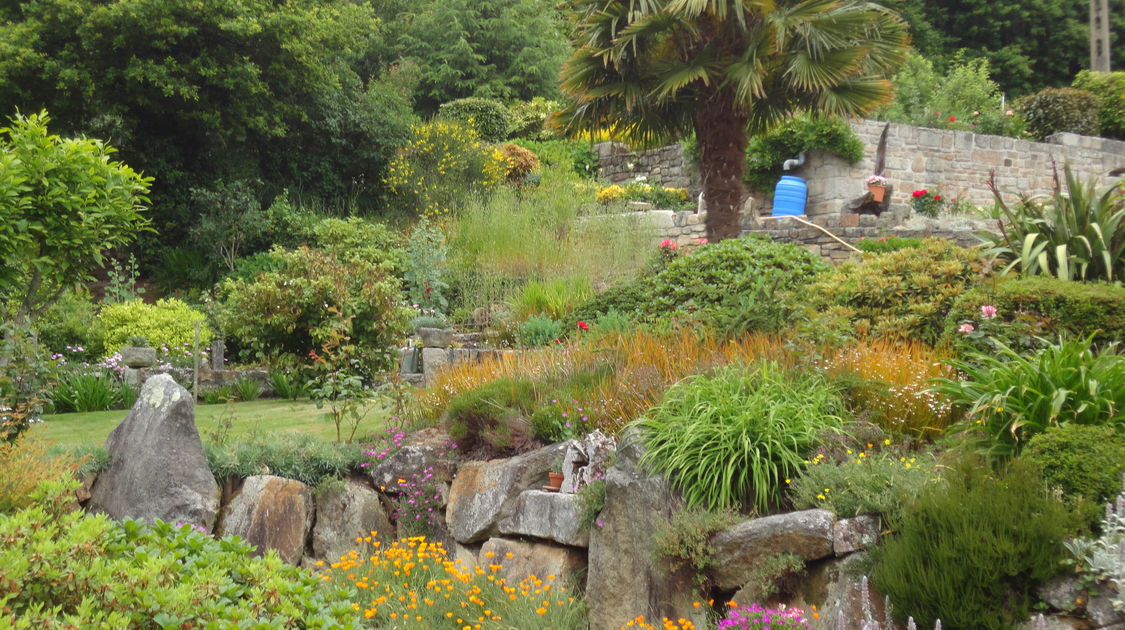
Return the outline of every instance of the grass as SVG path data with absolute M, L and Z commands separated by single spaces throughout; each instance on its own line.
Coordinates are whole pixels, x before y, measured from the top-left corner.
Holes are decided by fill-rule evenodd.
M 256 433 L 280 432 L 306 434 L 328 441 L 335 440 L 335 428 L 331 421 L 323 418 L 323 413 L 312 401 L 298 401 L 269 399 L 246 402 L 196 406 L 196 424 L 205 441 L 208 435 L 218 430 L 229 418 L 230 424 L 230 437 L 236 439 Z M 127 410 L 97 412 L 54 414 L 44 416 L 45 423 L 34 425 L 30 432 L 31 436 L 61 445 L 102 445 L 110 432 L 127 416 Z M 356 435 L 363 436 L 382 428 L 383 415 L 373 414 L 362 422 Z

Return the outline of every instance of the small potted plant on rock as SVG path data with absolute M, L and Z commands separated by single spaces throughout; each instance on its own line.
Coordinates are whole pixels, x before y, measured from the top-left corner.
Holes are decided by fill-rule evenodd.
M 121 349 L 121 360 L 127 367 L 135 369 L 150 367 L 156 364 L 156 352 L 155 348 L 150 346 L 149 341 L 144 336 L 138 335 L 132 335 L 127 338 L 125 344 Z
M 865 179 L 865 183 L 875 202 L 881 202 L 884 200 L 885 192 L 888 182 L 887 178 L 879 174 L 872 174 Z
M 418 335 L 421 339 L 421 347 L 427 347 L 446 348 L 452 346 L 453 330 L 444 317 L 437 312 L 420 315 L 411 320 Z

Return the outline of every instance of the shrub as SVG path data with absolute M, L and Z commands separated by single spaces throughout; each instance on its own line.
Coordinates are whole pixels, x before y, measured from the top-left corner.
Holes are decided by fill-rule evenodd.
M 129 408 L 135 400 L 136 391 L 126 384 L 119 382 L 109 373 L 102 371 L 68 370 L 62 374 L 48 395 L 50 401 L 56 413 L 75 412 L 83 413 L 87 412 Z
M 936 218 L 941 212 L 945 205 L 945 201 L 941 194 L 924 189 L 914 190 L 912 194 L 911 205 L 915 213 L 921 215 L 931 218 Z
M 1083 183 L 1067 166 L 1065 170 L 1066 193 L 1057 184 L 1051 197 L 1045 203 L 1022 194 L 1014 207 L 1009 207 L 994 186 L 995 203 L 992 217 L 1002 224 L 1000 234 L 982 233 L 981 238 L 992 246 L 987 252 L 1003 264 L 1002 275 L 1016 269 L 1023 275 L 1050 275 L 1066 280 L 1092 281 L 1097 280 L 1115 281 L 1125 277 L 1125 196 L 1114 186 L 1109 186 L 1098 195 L 1096 178 Z
M 39 341 L 47 348 L 59 354 L 65 349 L 71 350 L 82 347 L 81 351 L 69 353 L 68 361 L 95 361 L 106 354 L 103 332 L 98 326 L 91 325 L 96 319 L 96 307 L 87 294 L 76 292 L 68 292 L 61 295 L 60 299 L 35 320 L 34 325 Z
M 966 340 L 967 335 L 957 330 L 966 323 L 972 324 L 975 331 L 983 331 L 1010 347 L 1023 351 L 1040 348 L 1042 344 L 1036 337 L 1055 338 L 1062 336 L 1073 338 L 1092 338 L 1095 344 L 1100 345 L 1125 338 L 1125 288 L 1107 283 L 1076 283 L 1046 276 L 1020 277 L 1005 276 L 973 288 L 957 298 L 946 316 L 944 337 L 950 341 Z M 977 341 L 969 335 L 973 349 L 984 351 L 992 348 L 982 340 Z M 990 305 L 997 310 L 993 317 L 985 317 L 980 309 Z
M 508 169 L 506 159 L 500 151 L 482 144 L 476 132 L 457 123 L 441 120 L 412 127 L 412 140 L 400 149 L 388 167 L 384 181 L 395 196 L 393 200 L 401 209 L 414 215 L 432 218 L 442 216 L 459 209 L 472 192 L 489 192 L 505 178 Z
M 462 124 L 475 130 L 481 139 L 490 142 L 498 142 L 506 139 L 513 124 L 511 113 L 503 103 L 491 99 L 474 97 L 469 97 L 447 102 L 438 107 L 438 117 Z
M 873 443 L 867 448 L 849 452 L 848 458 L 840 462 L 830 461 L 822 455 L 815 456 L 790 487 L 790 495 L 794 507 L 798 509 L 823 508 L 842 518 L 848 518 L 864 514 L 879 514 L 890 527 L 897 527 L 903 509 L 912 504 L 922 491 L 938 478 L 934 459 L 927 454 L 914 455 L 908 452 L 899 453 L 884 449 L 887 445 Z
M 1065 497 L 1075 498 L 1084 497 L 1099 507 L 1114 497 L 1121 488 L 1122 476 L 1125 472 L 1125 431 L 1108 426 L 1063 425 L 1051 427 L 1031 439 L 1020 457 L 1037 466 L 1049 487 L 1061 489 Z
M 358 610 L 379 628 L 462 628 L 466 626 L 489 628 L 550 628 L 560 630 L 580 630 L 588 625 L 582 600 L 572 595 L 565 582 L 568 576 L 530 576 L 523 581 L 510 583 L 501 576 L 506 559 L 489 557 L 486 565 L 473 567 L 450 558 L 442 543 L 429 542 L 423 537 L 401 539 L 389 544 L 378 544 L 373 535 L 362 540 L 373 547 L 346 554 L 321 573 L 328 584 L 351 589 Z
M 662 318 L 673 313 L 687 313 L 724 306 L 732 296 L 748 294 L 764 282 L 769 282 L 774 290 L 792 289 L 809 282 L 828 267 L 819 257 L 805 249 L 791 244 L 775 242 L 763 237 L 745 237 L 703 245 L 690 255 L 677 257 L 651 279 L 646 300 L 640 306 L 643 315 L 650 319 Z
M 828 355 L 822 363 L 828 374 L 840 384 L 852 411 L 885 430 L 907 435 L 916 440 L 923 440 L 940 436 L 953 420 L 952 408 L 944 398 L 929 389 L 932 378 L 950 375 L 952 370 L 940 362 L 947 354 L 918 342 L 889 341 L 876 339 L 851 342 Z
M 803 151 L 816 150 L 833 154 L 849 163 L 855 163 L 864 157 L 863 145 L 846 121 L 840 118 L 812 115 L 800 115 L 786 121 L 767 133 L 755 135 L 749 140 L 746 150 L 746 168 L 743 178 L 752 189 L 760 191 L 772 191 L 783 172 L 782 168 L 784 161 L 795 157 Z
M 847 262 L 814 283 L 807 291 L 811 305 L 822 314 L 814 323 L 822 327 L 834 327 L 833 319 L 842 320 L 847 332 L 864 335 L 911 339 L 932 343 L 938 340 L 943 329 L 944 318 L 955 299 L 969 287 L 977 272 L 976 253 L 941 239 L 926 239 L 919 248 L 865 256 L 862 262 Z
M 258 399 L 262 393 L 263 389 L 262 385 L 257 380 L 250 378 L 241 378 L 232 383 L 240 401 L 253 401 Z
M 1015 104 L 1027 124 L 1027 132 L 1035 139 L 1040 141 L 1055 133 L 1066 132 L 1094 136 L 1099 134 L 1099 100 L 1092 94 L 1084 90 L 1069 88 L 1047 88 L 1036 93 L 1018 99 Z
M 873 239 L 863 238 L 853 244 L 857 249 L 867 253 L 885 253 L 905 249 L 914 249 L 920 247 L 924 240 L 920 238 L 905 238 L 893 236 L 881 237 Z
M 351 589 L 323 584 L 321 578 L 283 562 L 273 550 L 254 558 L 255 548 L 235 537 L 218 540 L 184 525 L 178 527 L 160 522 L 148 525 L 132 521 L 117 523 L 105 516 L 67 510 L 70 492 L 56 484 L 38 491 L 34 506 L 0 519 L 0 575 L 12 590 L 5 599 L 5 612 L 27 627 L 56 627 L 61 621 L 76 627 L 249 627 L 283 619 L 300 627 L 355 628 L 357 616 L 348 600 Z
M 345 219 L 335 218 L 323 218 L 311 224 L 306 231 L 311 241 L 310 245 L 333 254 L 343 261 L 350 263 L 354 262 L 386 266 L 396 275 L 401 276 L 407 268 L 407 256 L 402 237 L 384 224 L 355 217 Z M 277 269 L 267 269 L 264 271 L 273 271 Z
M 644 278 L 637 278 L 611 287 L 593 296 L 583 303 L 575 306 L 570 318 L 579 321 L 596 321 L 601 317 L 611 312 L 630 318 L 639 318 L 640 311 L 646 299 L 647 285 Z
M 253 281 L 229 280 L 222 284 L 223 308 L 220 314 L 225 332 L 260 358 L 289 355 L 302 359 L 328 341 L 340 319 L 347 322 L 345 334 L 359 347 L 360 367 L 366 374 L 393 366 L 397 356 L 392 348 L 405 336 L 409 316 L 399 303 L 400 282 L 391 272 L 387 264 L 373 264 L 362 260 L 346 261 L 331 252 L 302 248 L 292 251 L 276 249 L 272 253 L 283 262 L 280 271 L 265 273 Z
M 523 182 L 533 173 L 539 170 L 540 164 L 538 157 L 531 151 L 513 143 L 504 143 L 499 147 L 506 159 L 507 167 L 506 180 L 512 184 L 518 184 Z
M 511 137 L 524 139 L 537 142 L 551 141 L 558 136 L 554 131 L 547 129 L 545 125 L 549 116 L 563 107 L 560 102 L 537 96 L 528 101 L 511 102 L 508 107 L 512 120 L 510 131 Z
M 992 477 L 988 468 L 967 460 L 945 475 L 944 482 L 927 487 L 915 503 L 906 508 L 898 534 L 886 541 L 878 554 L 873 580 L 877 590 L 890 596 L 895 615 L 901 622 L 911 615 L 921 627 L 930 627 L 939 619 L 950 628 L 1010 629 L 1027 620 L 1036 585 L 1058 573 L 1065 554 L 1061 546 L 1068 531 L 1068 516 L 1062 504 L 1048 494 L 1034 470 L 1017 462 L 1003 475 Z
M 362 448 L 357 445 L 326 442 L 307 435 L 283 433 L 275 435 L 260 435 L 236 442 L 221 444 L 206 442 L 204 446 L 211 471 L 218 480 L 233 478 L 238 479 L 256 475 L 269 474 L 299 481 L 311 486 L 316 486 L 326 479 L 345 477 L 348 473 L 359 470 L 367 460 Z
M 574 140 L 546 140 L 536 141 L 525 139 L 515 139 L 512 143 L 530 150 L 535 153 L 541 164 L 559 169 L 564 172 L 572 172 L 584 178 L 591 178 L 596 176 L 598 171 L 598 155 L 589 142 Z
M 577 491 L 575 500 L 578 510 L 578 522 L 580 531 L 590 530 L 596 526 L 600 526 L 598 518 L 605 504 L 606 496 L 606 481 L 602 479 L 597 479 L 583 486 Z
M 308 384 L 299 373 L 283 371 L 278 369 L 274 369 L 269 372 L 270 384 L 274 392 L 278 397 L 292 400 L 296 400 L 308 396 Z
M 139 300 L 103 306 L 96 322 L 104 332 L 105 347 L 108 352 L 118 352 L 129 336 L 140 335 L 146 337 L 152 344 L 172 346 L 194 342 L 195 323 L 200 322 L 200 343 L 206 345 L 210 343 L 212 332 L 205 322 L 205 316 L 177 298 L 164 298 L 153 304 L 147 304 Z
M 668 561 L 676 571 L 681 567 L 689 569 L 695 576 L 697 582 L 701 582 L 706 571 L 717 564 L 717 560 L 714 556 L 715 551 L 710 543 L 711 537 L 716 533 L 737 523 L 738 519 L 735 513 L 723 510 L 715 511 L 697 508 L 688 508 L 676 512 L 670 519 L 659 525 L 653 533 L 653 550 L 655 555 Z
M 459 394 L 450 399 L 446 408 L 445 421 L 449 434 L 466 450 L 482 445 L 500 453 L 520 449 L 530 438 L 530 431 L 524 418 L 534 410 L 536 401 L 534 386 L 530 381 L 503 378 Z
M 530 317 L 519 326 L 517 337 L 521 346 L 530 347 L 545 345 L 560 341 L 564 335 L 562 323 L 547 316 L 535 315 Z
M 1092 93 L 1099 103 L 1099 120 L 1101 134 L 1105 137 L 1125 140 L 1125 71 L 1118 71 L 1106 73 L 1081 70 L 1073 81 L 1072 87 Z
M 779 501 L 784 479 L 796 476 L 809 452 L 818 444 L 820 431 L 841 428 L 844 406 L 839 394 L 816 373 L 789 371 L 770 361 L 755 364 L 726 366 L 711 374 L 694 377 L 670 388 L 661 402 L 635 423 L 642 429 L 647 450 L 641 462 L 656 472 L 668 474 L 671 481 L 682 490 L 687 504 L 712 509 L 739 508 L 745 500 L 764 513 Z
M 73 474 L 78 466 L 79 462 L 65 455 L 49 455 L 41 441 L 25 437 L 11 442 L 0 441 L 0 522 L 4 514 L 32 506 L 34 502 L 34 492 L 43 482 L 63 480 Z
M 46 391 L 55 375 L 56 365 L 28 327 L 0 321 L 0 338 L 4 339 L 0 346 L 0 440 L 10 442 L 19 438 L 42 413 Z
M 238 397 L 236 389 L 233 384 L 227 384 L 207 389 L 201 392 L 201 396 L 203 404 L 219 404 L 236 401 Z
M 964 373 L 964 380 L 938 379 L 934 388 L 966 411 L 963 428 L 980 430 L 983 449 L 991 455 L 1006 458 L 1016 455 L 1031 438 L 1053 426 L 1071 424 L 1125 426 L 1125 357 L 1111 347 L 1095 353 L 1088 340 L 1070 340 L 1051 345 L 1029 356 L 1022 356 L 999 342 L 991 353 L 970 353 L 965 360 L 948 359 L 947 363 Z

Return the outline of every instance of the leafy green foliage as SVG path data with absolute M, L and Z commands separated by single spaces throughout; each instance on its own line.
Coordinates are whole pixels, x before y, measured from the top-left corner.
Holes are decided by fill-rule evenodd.
M 822 430 L 840 430 L 844 405 L 837 391 L 817 374 L 786 370 L 769 361 L 751 365 L 732 364 L 711 374 L 697 376 L 670 388 L 661 402 L 637 421 L 647 450 L 641 462 L 656 472 L 668 474 L 690 505 L 715 509 L 740 507 L 745 500 L 763 513 L 779 501 L 785 478 L 795 477 L 811 450 L 817 446 Z
M 870 238 L 863 238 L 853 244 L 857 249 L 867 253 L 885 253 L 905 249 L 914 249 L 920 247 L 924 240 L 920 238 L 905 238 L 893 236 L 888 237 Z
M 1119 428 L 1125 425 L 1125 355 L 1118 354 L 1114 346 L 1097 352 L 1091 349 L 1090 341 L 1078 339 L 1054 344 L 1025 357 L 1000 343 L 989 353 L 969 353 L 965 360 L 952 359 L 947 362 L 965 374 L 963 380 L 937 379 L 935 388 L 952 402 L 965 408 L 965 428 L 980 429 L 982 450 L 993 456 L 1004 458 L 1015 456 L 1031 438 L 1053 426 L 1072 424 L 1111 426 Z
M 1076 283 L 1046 276 L 1019 277 L 1005 276 L 972 288 L 957 298 L 945 319 L 945 338 L 950 341 L 965 338 L 957 329 L 963 324 L 972 323 L 977 329 L 1015 349 L 1023 350 L 1040 347 L 1043 342 L 1035 337 L 1055 340 L 1060 336 L 1083 339 L 1091 337 L 1097 346 L 1125 338 L 1125 288 L 1102 282 Z M 982 316 L 981 307 L 989 305 L 997 309 L 997 313 L 992 319 Z M 990 350 L 991 346 L 984 343 L 973 343 L 977 350 Z
M 561 339 L 564 335 L 563 323 L 544 315 L 533 315 L 520 324 L 517 334 L 517 338 L 521 346 L 530 347 L 546 345 Z
M 1125 195 L 1115 186 L 1109 186 L 1099 194 L 1095 178 L 1083 182 L 1067 166 L 1065 170 L 1066 193 L 1057 183 L 1051 198 L 1043 202 L 1023 194 L 1013 208 L 1004 202 L 998 190 L 994 190 L 995 204 L 992 217 L 1003 223 L 1001 234 L 984 233 L 980 236 L 992 246 L 988 253 L 1004 263 L 1001 274 L 1017 270 L 1024 275 L 1051 275 L 1061 279 L 1082 281 L 1099 280 L 1115 281 L 1125 277 Z
M 931 60 L 916 53 L 911 53 L 902 69 L 893 78 L 894 100 L 876 112 L 877 119 L 912 125 L 943 129 L 964 130 L 987 134 L 1022 137 L 1024 126 L 1023 119 L 1004 107 L 1000 88 L 992 79 L 989 62 L 985 57 L 966 58 L 962 55 L 954 58 L 947 72 L 943 74 L 937 70 Z
M 512 117 L 507 107 L 501 102 L 487 98 L 469 97 L 451 101 L 440 105 L 438 109 L 438 116 L 474 129 L 480 138 L 488 142 L 499 142 L 506 138 L 512 125 Z
M 286 565 L 273 551 L 255 559 L 254 548 L 236 537 L 217 540 L 186 525 L 178 527 L 159 521 L 151 526 L 132 521 L 117 523 L 102 515 L 87 517 L 82 511 L 66 509 L 72 487 L 56 483 L 40 486 L 36 505 L 0 519 L 0 537 L 7 542 L 0 550 L 0 576 L 15 589 L 5 596 L 5 609 L 27 627 L 51 627 L 58 623 L 79 627 L 251 627 L 267 619 L 287 619 L 306 628 L 355 628 L 355 613 L 348 601 L 350 590 L 323 586 L 321 579 L 297 567 Z
M 0 441 L 13 442 L 29 428 L 31 422 L 37 419 L 42 412 L 46 391 L 54 375 L 55 366 L 46 349 L 38 341 L 28 327 L 9 322 L 0 322 L 0 337 L 3 341 L 0 345 Z
M 390 36 L 381 63 L 398 62 L 417 77 L 415 105 L 420 111 L 433 113 L 441 103 L 472 96 L 503 100 L 553 96 L 557 91 L 557 77 L 567 50 L 560 17 L 553 5 L 536 0 L 392 0 L 383 3 L 380 15 L 385 17 Z
M 752 236 L 703 245 L 690 255 L 677 257 L 651 279 L 646 300 L 641 309 L 645 317 L 656 318 L 679 312 L 685 313 L 721 307 L 734 295 L 748 295 L 763 282 L 768 282 L 774 290 L 793 289 L 811 281 L 828 267 L 819 257 L 796 245 L 775 242 L 767 238 Z
M 512 117 L 510 132 L 511 138 L 522 138 L 533 142 L 550 141 L 554 140 L 558 136 L 553 130 L 547 129 L 546 124 L 550 115 L 562 108 L 560 102 L 538 96 L 526 101 L 511 102 L 508 107 Z
M 598 517 L 604 507 L 606 498 L 606 481 L 602 479 L 597 479 L 579 488 L 576 494 L 575 501 L 578 507 L 579 531 L 590 530 L 597 525 Z
M 746 148 L 746 163 L 744 179 L 753 190 L 772 191 L 783 172 L 782 167 L 784 161 L 796 157 L 800 152 L 813 150 L 825 152 L 841 158 L 852 165 L 863 158 L 864 148 L 858 137 L 844 119 L 819 115 L 798 115 L 789 119 L 767 132 L 752 136 Z
M 139 300 L 104 306 L 98 315 L 97 324 L 103 329 L 105 348 L 111 351 L 118 351 L 130 336 L 140 335 L 156 346 L 178 346 L 194 342 L 195 324 L 200 322 L 200 343 L 205 346 L 211 342 L 213 332 L 205 322 L 205 316 L 181 300 L 174 298 L 167 298 L 150 305 Z
M 574 140 L 555 139 L 545 140 L 520 139 L 512 139 L 512 143 L 530 150 L 539 158 L 541 164 L 552 167 L 556 167 L 568 172 L 573 172 L 583 177 L 592 178 L 597 175 L 599 159 L 597 154 L 589 142 Z
M 694 572 L 697 582 L 701 582 L 704 572 L 719 561 L 714 556 L 714 550 L 710 543 L 710 538 L 716 533 L 738 522 L 734 512 L 721 510 L 716 511 L 698 508 L 689 508 L 676 512 L 670 519 L 659 526 L 653 534 L 654 554 L 669 561 L 675 565 L 688 567 Z
M 35 489 L 45 482 L 59 482 L 70 477 L 83 459 L 82 455 L 59 454 L 48 451 L 43 443 L 34 439 L 26 437 L 10 442 L 0 440 L 0 521 L 6 513 L 32 506 L 35 500 Z
M 145 178 L 123 163 L 109 160 L 115 150 L 100 140 L 84 138 L 69 139 L 49 134 L 47 127 L 50 118 L 43 112 L 26 116 L 16 114 L 9 126 L 0 128 L 0 296 L 0 308 L 15 320 L 34 319 L 77 282 L 90 279 L 93 271 L 104 263 L 102 251 L 130 243 L 149 222 L 140 214 L 145 208 L 151 178 Z
M 217 479 L 240 478 L 264 474 L 269 474 L 300 481 L 314 487 L 326 479 L 344 477 L 349 473 L 361 469 L 361 465 L 369 459 L 358 445 L 327 442 L 308 435 L 281 433 L 274 435 L 257 435 L 237 442 L 223 443 L 205 442 L 205 449 L 211 471 Z
M 329 217 L 314 221 L 308 227 L 306 231 L 309 246 L 331 253 L 344 261 L 386 266 L 397 275 L 403 275 L 408 266 L 406 260 L 408 255 L 403 246 L 403 237 L 383 223 L 358 217 L 338 218 Z
M 592 297 L 593 291 L 588 280 L 584 278 L 569 279 L 560 278 L 547 282 L 530 281 L 510 301 L 513 316 L 518 319 L 524 319 L 537 315 L 542 315 L 557 320 L 564 320 L 576 306 Z
M 35 321 L 34 328 L 41 343 L 47 348 L 60 353 L 66 348 L 83 348 L 67 360 L 79 359 L 87 361 L 95 361 L 105 355 L 104 334 L 100 327 L 90 325 L 96 318 L 96 306 L 86 293 L 66 292 Z
M 812 306 L 822 314 L 813 322 L 822 327 L 844 326 L 846 333 L 916 339 L 932 343 L 938 339 L 943 329 L 944 318 L 955 299 L 966 290 L 976 275 L 976 253 L 941 239 L 927 239 L 920 247 L 866 256 L 862 262 L 846 262 L 813 284 L 808 292 Z
M 989 468 L 967 460 L 946 474 L 944 483 L 930 485 L 913 505 L 906 508 L 898 535 L 886 541 L 878 554 L 873 580 L 876 589 L 889 595 L 899 622 L 912 615 L 920 627 L 929 627 L 939 620 L 953 628 L 1011 629 L 1027 620 L 1036 585 L 1058 573 L 1065 555 L 1062 544 L 1069 531 L 1068 516 L 1062 503 L 1048 494 L 1034 469 L 1018 462 L 1000 476 L 992 476 Z
M 790 487 L 790 497 L 796 509 L 823 508 L 844 519 L 864 514 L 876 514 L 882 516 L 885 523 L 895 527 L 900 520 L 902 510 L 913 503 L 925 487 L 938 479 L 936 462 L 928 455 L 859 448 L 841 461 L 830 461 L 821 456 L 814 457 Z
M 483 445 L 495 452 L 503 453 L 520 447 L 531 436 L 523 417 L 532 412 L 536 402 L 534 385 L 530 381 L 501 378 L 476 388 L 465 391 L 451 398 L 446 408 L 445 421 L 450 435 L 467 450 Z
M 400 284 L 387 263 L 377 264 L 361 260 L 346 261 L 332 252 L 302 247 L 292 251 L 276 249 L 272 252 L 281 262 L 280 270 L 263 273 L 253 280 L 227 280 L 222 284 L 223 306 L 221 317 L 224 331 L 245 348 L 263 357 L 285 355 L 303 358 L 327 341 L 334 328 L 332 309 L 351 322 L 345 336 L 360 347 L 358 351 L 364 375 L 391 366 L 397 357 L 391 350 L 405 334 L 408 324 L 408 314 L 399 304 Z
M 1119 427 L 1069 424 L 1049 428 L 1031 439 L 1019 458 L 1038 466 L 1048 487 L 1061 489 L 1066 498 L 1084 497 L 1100 509 L 1108 501 L 1112 500 L 1121 488 L 1122 476 L 1125 471 L 1125 458 L 1120 457 L 1125 451 L 1125 432 Z
M 76 369 L 68 371 L 61 375 L 57 382 L 47 394 L 55 413 L 100 411 L 114 409 L 127 409 L 133 406 L 138 393 L 135 388 L 117 380 L 113 375 L 103 371 L 92 372 Z
M 394 74 L 366 64 L 385 34 L 372 5 L 331 0 L 278 4 L 266 1 L 197 3 L 147 0 L 127 6 L 91 0 L 47 2 L 14 6 L 0 36 L 9 45 L 0 54 L 0 103 L 15 104 L 28 111 L 48 105 L 70 133 L 112 138 L 130 164 L 155 177 L 153 221 L 165 243 L 182 243 L 194 222 L 188 190 L 238 179 L 261 179 L 267 191 L 289 187 L 323 199 L 371 197 L 396 147 L 406 138 L 412 121 L 409 89 Z
M 229 183 L 218 182 L 214 189 L 192 189 L 193 200 L 198 209 L 197 222 L 191 229 L 192 240 L 196 247 L 209 252 L 221 261 L 226 271 L 234 271 L 236 261 L 250 247 L 256 244 L 267 229 L 266 219 L 251 183 L 243 180 Z
M 1034 139 L 1043 140 L 1054 133 L 1065 132 L 1096 136 L 1099 132 L 1099 100 L 1088 91 L 1071 88 L 1047 88 L 1036 93 L 1024 97 L 1016 101 L 1016 106 L 1027 123 L 1027 131 Z
M 1081 70 L 1074 79 L 1072 86 L 1078 89 L 1087 91 L 1094 95 L 1099 104 L 1099 120 L 1101 134 L 1105 137 L 1125 140 L 1125 71 L 1118 71 L 1106 73 Z

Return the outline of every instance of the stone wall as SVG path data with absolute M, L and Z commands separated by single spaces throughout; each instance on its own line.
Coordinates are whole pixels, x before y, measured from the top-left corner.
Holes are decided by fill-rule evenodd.
M 939 190 L 948 198 L 967 198 L 977 205 L 990 204 L 992 199 L 988 186 L 989 173 L 995 170 L 998 187 L 1013 198 L 1016 192 L 1047 195 L 1053 188 L 1053 165 L 1069 164 L 1080 177 L 1098 177 L 1103 185 L 1109 181 L 1108 171 L 1125 166 L 1125 142 L 1065 133 L 1055 135 L 1043 143 L 1003 137 L 890 124 L 884 170 L 894 188 L 890 207 L 908 207 L 913 189 Z M 854 166 L 826 153 L 810 152 L 804 165 L 793 172 L 809 181 L 809 217 L 839 215 L 845 203 L 865 193 L 863 180 L 873 169 L 879 137 L 886 122 L 858 119 L 851 124 L 866 148 L 864 158 Z M 620 144 L 605 143 L 598 145 L 601 178 L 617 183 L 642 179 L 651 183 L 688 188 L 693 195 L 700 190 L 700 176 L 683 154 L 680 144 L 635 152 Z M 753 193 L 753 210 L 767 215 L 772 207 L 772 190 Z

